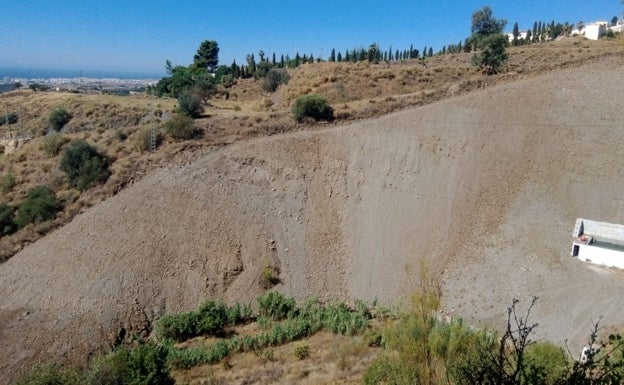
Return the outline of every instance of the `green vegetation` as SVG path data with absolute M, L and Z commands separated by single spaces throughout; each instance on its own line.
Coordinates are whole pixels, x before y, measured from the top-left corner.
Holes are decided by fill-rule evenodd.
M 472 36 L 467 39 L 466 45 L 474 49 L 481 49 L 482 51 L 473 55 L 472 64 L 481 68 L 484 74 L 490 75 L 498 73 L 507 60 L 508 56 L 506 49 L 508 42 L 507 36 L 502 33 L 503 29 L 506 24 L 505 20 L 494 18 L 490 6 L 486 6 L 472 14 Z
M 167 363 L 168 349 L 167 345 L 139 341 L 134 347 L 122 347 L 115 351 L 96 360 L 90 371 L 86 375 L 86 384 L 91 385 L 115 385 L 119 384 L 156 385 L 173 385 L 174 381 L 170 374 L 170 370 Z
M 64 109 L 60 107 L 52 111 L 48 119 L 49 124 L 51 129 L 58 132 L 72 119 L 72 115 Z
M 201 116 L 202 109 L 201 105 L 202 99 L 198 93 L 192 92 L 184 92 L 178 96 L 178 107 L 177 111 L 181 114 L 193 118 L 197 118 Z
M 324 120 L 329 121 L 333 120 L 333 110 L 324 96 L 317 94 L 309 94 L 297 98 L 292 108 L 292 112 L 294 117 L 298 122 L 302 122 L 306 118 L 310 118 L 316 121 Z
M 182 114 L 176 114 L 166 121 L 164 125 L 164 129 L 167 134 L 172 138 L 176 140 L 187 140 L 191 139 L 197 135 L 197 131 L 194 127 L 192 118 Z
M 309 357 L 310 353 L 310 349 L 308 344 L 306 343 L 300 343 L 295 347 L 294 354 L 298 359 L 303 360 Z
M 269 92 L 275 92 L 279 86 L 279 85 L 287 83 L 289 81 L 290 77 L 287 71 L 288 70 L 276 68 L 272 68 L 266 73 L 264 82 L 262 87 L 264 91 Z
M 74 141 L 66 150 L 60 164 L 60 169 L 64 171 L 71 186 L 81 191 L 88 189 L 94 183 L 99 180 L 105 180 L 108 176 L 108 162 L 104 155 L 100 154 L 98 151 L 83 140 Z
M 0 193 L 4 195 L 10 193 L 13 189 L 14 188 L 16 183 L 15 178 L 13 174 L 9 172 L 4 174 L 0 177 Z
M 14 233 L 17 229 L 17 225 L 14 219 L 14 208 L 4 203 L 0 202 L 0 236 L 7 235 Z
M 211 335 L 213 336 L 222 335 L 225 327 L 247 322 L 251 319 L 252 314 L 251 307 L 238 304 L 230 308 L 222 302 L 217 302 L 209 300 L 201 304 L 198 310 L 174 315 L 165 315 L 156 322 L 154 328 L 157 336 L 163 339 L 172 339 L 178 341 L 182 341 L 200 335 Z
M 43 185 L 34 188 L 29 191 L 25 200 L 21 203 L 17 209 L 15 223 L 21 228 L 31 223 L 41 223 L 54 218 L 57 212 L 61 207 L 53 191 L 47 186 Z
M 308 337 L 323 329 L 342 335 L 362 335 L 369 346 L 377 346 L 383 349 L 364 372 L 362 379 L 364 384 L 399 384 L 458 385 L 489 384 L 514 385 L 620 384 L 624 376 L 624 342 L 619 334 L 610 335 L 608 340 L 597 344 L 597 323 L 588 345 L 602 348 L 590 351 L 586 362 L 575 362 L 568 359 L 562 349 L 548 343 L 531 341 L 530 336 L 537 325 L 529 321 L 535 297 L 524 314 L 519 314 L 517 299 L 507 310 L 507 328 L 501 335 L 488 329 L 479 330 L 467 325 L 457 318 L 445 323 L 439 319 L 441 294 L 438 276 L 421 267 L 419 291 L 413 295 L 410 309 L 407 313 L 392 314 L 385 327 L 371 327 L 372 309 L 357 300 L 354 309 L 343 303 L 324 305 L 313 299 L 298 307 L 293 299 L 271 291 L 258 299 L 258 315 L 253 315 L 250 305 L 228 306 L 221 302 L 207 300 L 194 311 L 164 316 L 155 322 L 154 340 L 147 342 L 138 341 L 95 359 L 89 368 L 82 373 L 50 366 L 36 368 L 18 383 L 23 385 L 66 384 L 108 385 L 119 384 L 173 384 L 170 369 L 185 369 L 204 364 L 228 363 L 227 359 L 234 353 L 253 352 L 264 362 L 275 361 L 274 351 L 270 348 Z M 263 324 L 263 330 L 255 335 L 226 333 L 226 328 L 253 321 Z M 310 346 L 304 341 L 295 345 L 293 354 L 302 361 L 310 356 Z M 215 342 L 175 344 L 206 335 L 216 337 Z M 382 317 L 388 317 L 388 312 L 376 311 Z
M 18 115 L 14 113 L 7 113 L 9 114 L 0 115 L 0 126 L 7 124 L 6 125 L 14 124 L 18 122 Z

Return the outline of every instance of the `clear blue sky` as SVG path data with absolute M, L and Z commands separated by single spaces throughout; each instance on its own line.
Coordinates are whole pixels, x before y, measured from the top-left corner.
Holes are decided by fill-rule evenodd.
M 274 51 L 278 58 L 283 53 L 294 57 L 295 52 L 327 58 L 332 48 L 342 51 L 358 47 L 366 47 L 375 41 L 383 50 L 408 49 L 412 42 L 419 51 L 426 45 L 438 50 L 444 45 L 461 41 L 470 34 L 471 13 L 485 5 L 491 5 L 495 16 L 508 20 L 507 30 L 511 30 L 514 22 L 518 22 L 521 29 L 531 28 L 534 21 L 568 22 L 610 20 L 614 16 L 621 17 L 624 8 L 619 0 L 521 0 L 509 1 L 435 0 L 359 0 L 355 1 L 327 0 L 203 1 L 75 0 L 0 0 L 0 67 L 65 69 L 94 73 L 98 71 L 140 72 L 164 75 L 164 63 L 168 58 L 175 64 L 188 65 L 202 40 L 216 40 L 220 48 L 220 64 L 243 63 L 247 53 L 256 53 L 261 49 L 270 57 Z

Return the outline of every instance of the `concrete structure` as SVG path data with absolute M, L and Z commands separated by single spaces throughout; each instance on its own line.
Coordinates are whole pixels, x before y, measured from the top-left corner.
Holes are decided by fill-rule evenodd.
M 605 21 L 599 21 L 586 25 L 584 33 L 585 37 L 592 40 L 597 40 L 601 38 L 605 34 L 606 34 L 609 23 Z
M 525 31 L 519 31 L 519 34 L 518 39 L 526 39 L 526 38 L 528 34 L 528 30 L 523 30 Z M 508 40 L 510 43 L 513 42 L 514 37 L 513 34 L 514 33 L 507 33 Z
M 571 255 L 585 262 L 624 269 L 624 225 L 593 221 L 581 218 L 578 218 L 573 233 L 574 238 Z

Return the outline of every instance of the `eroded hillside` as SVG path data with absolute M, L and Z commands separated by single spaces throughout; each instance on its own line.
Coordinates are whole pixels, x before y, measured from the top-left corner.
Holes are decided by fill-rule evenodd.
M 620 55 L 592 61 L 588 64 L 500 85 L 375 119 L 314 131 L 297 132 L 241 141 L 215 151 L 194 162 L 156 169 L 139 182 L 75 217 L 73 221 L 26 248 L 0 266 L 0 334 L 6 348 L 0 354 L 0 370 L 14 374 L 25 370 L 33 361 L 47 359 L 81 362 L 92 352 L 110 347 L 121 334 L 148 332 L 151 320 L 164 312 L 194 308 L 205 296 L 250 302 L 263 290 L 259 281 L 265 267 L 280 269 L 279 291 L 299 297 L 379 299 L 385 303 L 396 303 L 413 291 L 419 264 L 422 259 L 445 273 L 444 299 L 447 313 L 490 324 L 504 319 L 506 306 L 513 297 L 542 296 L 534 316 L 541 323 L 539 334 L 561 344 L 566 337 L 581 343 L 592 319 L 602 314 L 608 324 L 624 323 L 624 312 L 613 299 L 624 292 L 622 273 L 592 269 L 568 256 L 573 222 L 578 216 L 619 223 L 624 213 L 621 194 L 624 190 L 623 145 L 620 113 L 624 104 L 619 85 L 624 79 Z

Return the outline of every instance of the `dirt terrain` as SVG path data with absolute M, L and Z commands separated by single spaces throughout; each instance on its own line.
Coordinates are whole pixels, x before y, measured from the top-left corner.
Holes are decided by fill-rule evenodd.
M 604 325 L 624 324 L 624 310 L 617 301 L 624 293 L 624 274 L 589 266 L 570 258 L 571 234 L 576 217 L 622 223 L 624 216 L 624 133 L 622 125 L 624 68 L 618 56 L 497 86 L 430 105 L 356 123 L 242 141 L 211 152 L 197 161 L 159 168 L 129 188 L 80 214 L 73 221 L 19 252 L 0 267 L 0 372 L 9 373 L 2 384 L 40 359 L 84 363 L 86 357 L 136 333 L 147 332 L 150 322 L 160 314 L 194 308 L 204 297 L 252 302 L 262 290 L 259 280 L 264 267 L 279 267 L 281 282 L 276 289 L 297 297 L 378 299 L 387 304 L 401 303 L 414 289 L 421 259 L 443 272 L 445 312 L 483 325 L 502 325 L 507 307 L 514 296 L 528 303 L 532 295 L 540 296 L 533 319 L 539 323 L 538 335 L 560 344 L 568 337 L 574 349 L 584 342 L 592 322 L 604 314 Z

